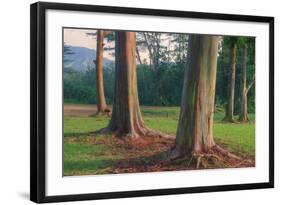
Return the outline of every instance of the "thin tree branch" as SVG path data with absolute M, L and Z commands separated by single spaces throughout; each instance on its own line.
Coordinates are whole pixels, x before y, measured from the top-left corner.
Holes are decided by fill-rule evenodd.
M 140 55 L 139 51 L 138 46 L 136 46 L 136 50 L 137 58 L 141 66 L 142 65 L 143 65 Z
M 151 62 L 153 58 L 153 56 L 152 49 L 150 43 L 148 42 L 148 38 L 145 32 L 143 32 L 143 34 L 147 48 L 148 48 L 150 59 L 150 64 L 151 66 Z
M 246 89 L 246 93 L 248 93 L 248 92 L 251 88 L 255 82 L 255 76 L 254 74 L 252 81 L 251 81 Z

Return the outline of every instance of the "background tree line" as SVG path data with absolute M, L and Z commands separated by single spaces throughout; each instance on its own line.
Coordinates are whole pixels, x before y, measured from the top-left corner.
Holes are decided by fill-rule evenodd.
M 188 60 L 188 35 L 182 34 L 152 33 L 148 32 L 139 32 L 136 36 L 137 81 L 140 105 L 157 106 L 180 106 L 182 93 L 184 70 L 186 64 Z M 228 103 L 231 69 L 231 53 L 235 52 L 235 65 L 233 114 L 236 115 L 241 112 L 241 102 L 243 98 L 241 92 L 243 86 L 242 82 L 246 75 L 246 83 L 253 86 L 255 67 L 255 43 L 254 38 L 224 36 L 220 41 L 218 52 L 218 61 L 215 102 L 217 109 L 225 110 Z M 64 94 L 65 102 L 97 104 L 97 95 L 96 88 L 97 84 L 96 75 L 96 64 L 89 62 L 86 72 L 80 72 L 70 67 L 64 68 Z M 103 80 L 105 97 L 107 104 L 113 104 L 115 67 L 103 67 Z M 248 90 L 247 97 L 248 112 L 255 112 L 255 89 L 252 88 Z M 110 33 L 103 36 L 108 41 L 114 41 L 114 35 Z M 65 56 L 72 54 L 68 46 L 64 45 L 64 52 Z M 148 53 L 148 58 L 141 58 L 142 51 Z M 114 48 L 107 47 L 105 46 L 104 50 L 113 50 L 112 55 L 114 55 Z M 247 50 L 245 61 L 245 46 Z M 96 32 L 92 34 L 96 36 Z M 244 69 L 246 63 L 246 69 Z

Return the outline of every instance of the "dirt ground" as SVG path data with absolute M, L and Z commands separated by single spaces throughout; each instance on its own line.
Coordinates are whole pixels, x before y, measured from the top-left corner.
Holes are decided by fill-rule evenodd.
M 73 117 L 86 117 L 92 115 L 96 113 L 97 109 L 96 105 L 92 105 L 74 104 L 64 104 L 64 116 Z
M 97 106 L 93 104 L 94 105 L 84 104 L 64 104 L 64 116 L 69 117 L 87 117 L 92 115 L 96 113 L 97 109 Z M 158 108 L 160 107 L 154 106 L 141 106 L 147 110 L 148 109 L 153 109 Z M 112 110 L 112 106 L 110 105 L 108 105 L 109 109 Z

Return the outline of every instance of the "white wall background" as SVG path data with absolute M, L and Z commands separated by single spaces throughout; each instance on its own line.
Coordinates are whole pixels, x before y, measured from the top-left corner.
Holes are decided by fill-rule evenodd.
M 0 204 L 32 204 L 29 200 L 29 4 L 35 1 L 10 0 L 1 2 L 0 13 L 0 82 L 0 160 Z M 234 0 L 230 1 L 220 0 L 195 0 L 191 1 L 183 0 L 175 0 L 171 1 L 155 0 L 97 0 L 93 1 L 89 0 L 80 1 L 76 0 L 60 0 L 61 2 L 119 6 L 152 8 L 208 12 L 275 16 L 275 76 L 276 81 L 275 86 L 275 105 L 281 104 L 281 95 L 278 91 L 281 86 L 281 81 L 277 79 L 281 77 L 281 71 L 277 68 L 281 66 L 281 61 L 279 57 L 281 49 L 280 39 L 281 33 L 281 17 L 280 8 L 278 1 L 252 0 Z M 181 195 L 104 200 L 97 201 L 71 202 L 67 204 L 133 204 L 139 205 L 148 204 L 211 204 L 226 204 L 230 205 L 259 203 L 257 204 L 274 204 L 275 201 L 280 201 L 281 187 L 281 167 L 280 158 L 281 152 L 278 148 L 281 144 L 281 126 L 278 125 L 281 121 L 281 108 L 276 106 L 275 111 L 275 123 L 276 127 L 275 134 L 275 147 L 277 148 L 275 154 L 276 189 L 225 192 Z

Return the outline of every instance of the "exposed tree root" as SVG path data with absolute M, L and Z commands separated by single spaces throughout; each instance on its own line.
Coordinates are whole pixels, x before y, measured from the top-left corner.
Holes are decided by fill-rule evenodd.
M 239 118 L 239 123 L 247 123 L 251 120 L 248 119 L 248 116 L 245 120 L 245 118 Z
M 228 151 L 217 145 L 214 145 L 212 149 L 215 149 L 213 150 L 217 151 L 223 155 L 230 158 L 233 158 L 237 160 L 241 160 L 241 158 L 233 154 Z
M 97 110 L 97 112 L 92 116 L 106 116 L 111 117 L 111 110 L 108 108 L 106 108 L 102 110 Z
M 249 164 L 254 164 L 251 160 L 247 159 L 245 159 L 241 161 L 234 166 L 234 168 L 242 167 L 242 166 L 246 165 L 247 166 Z
M 159 131 L 155 131 L 151 129 L 147 128 L 146 127 L 147 131 L 145 134 L 146 136 L 153 137 L 165 138 L 170 139 L 175 139 L 175 136 L 173 135 L 166 134 Z
M 198 156 L 196 166 L 197 170 L 199 168 L 201 159 L 201 156 Z
M 168 154 L 168 159 L 165 161 L 170 162 L 176 161 L 178 162 L 186 160 L 187 162 L 187 167 L 192 167 L 197 169 L 204 168 L 228 168 L 233 167 L 231 168 L 239 167 L 245 164 L 246 165 L 252 164 L 254 163 L 249 160 L 243 160 L 238 156 L 229 152 L 218 145 L 214 145 L 214 146 L 210 148 L 208 152 L 192 153 L 181 153 L 174 147 L 172 148 Z
M 205 168 L 215 168 L 213 167 L 220 168 L 227 168 L 232 167 L 231 164 L 228 163 L 228 160 L 223 158 L 216 154 L 200 154 L 202 155 L 197 155 L 193 156 L 193 157 L 196 162 L 196 169 Z
M 225 117 L 222 121 L 224 122 L 237 123 L 237 121 L 233 118 L 229 117 Z
M 182 155 L 178 149 L 176 149 L 175 145 L 174 148 L 173 146 L 168 154 L 168 159 L 167 160 L 169 161 L 176 160 L 176 159 L 184 157 L 184 155 Z

